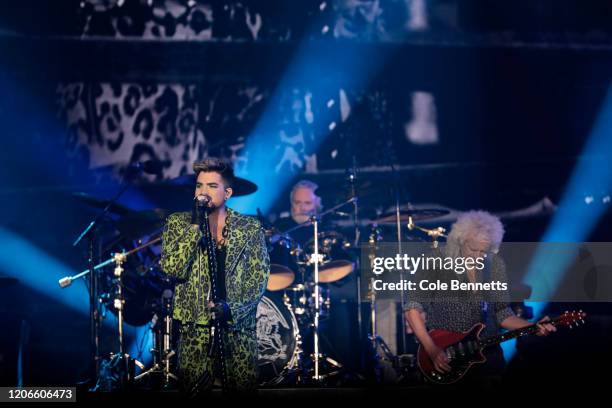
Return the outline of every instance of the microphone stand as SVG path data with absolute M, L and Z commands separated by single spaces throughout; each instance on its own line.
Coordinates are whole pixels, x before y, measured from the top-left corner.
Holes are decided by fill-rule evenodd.
M 216 246 L 215 241 L 211 233 L 209 216 L 210 210 L 207 206 L 203 211 L 202 223 L 200 225 L 200 230 L 202 233 L 202 238 L 199 243 L 203 250 L 207 252 L 208 268 L 210 276 L 212 300 L 215 304 L 218 300 L 218 295 L 219 291 L 217 279 L 217 271 Z M 225 363 L 224 330 L 225 323 L 213 318 L 211 330 L 211 343 L 209 346 L 208 358 L 214 358 L 215 347 L 218 349 L 220 363 L 222 390 L 227 386 L 227 375 Z M 213 360 L 213 378 L 209 378 L 208 374 L 204 373 L 192 388 L 191 395 L 196 396 L 200 389 L 209 379 L 214 381 L 214 369 L 215 365 Z

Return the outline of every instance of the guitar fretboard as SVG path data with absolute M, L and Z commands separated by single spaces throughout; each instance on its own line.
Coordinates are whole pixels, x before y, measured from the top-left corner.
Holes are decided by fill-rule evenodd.
M 538 329 L 537 324 L 534 324 L 529 326 L 507 332 L 499 335 L 493 336 L 483 339 L 478 342 L 479 346 L 483 348 L 491 346 L 516 338 L 537 333 Z M 546 323 L 556 326 L 559 324 L 560 320 L 561 319 L 557 318 Z

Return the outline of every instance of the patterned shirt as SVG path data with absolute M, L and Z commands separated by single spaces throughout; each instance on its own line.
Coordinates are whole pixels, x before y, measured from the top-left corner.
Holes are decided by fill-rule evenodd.
M 475 324 L 480 322 L 485 323 L 486 327 L 480 335 L 484 337 L 496 334 L 501 323 L 507 318 L 514 315 L 513 311 L 508 307 L 508 294 L 504 291 L 489 291 L 486 296 L 478 292 L 466 291 L 455 291 L 450 295 L 441 296 L 439 291 L 427 294 L 423 291 L 416 291 L 410 296 L 405 306 L 405 310 L 415 309 L 426 313 L 426 325 L 428 329 L 441 329 L 460 332 L 468 330 Z M 491 281 L 498 280 L 502 282 L 507 282 L 505 268 L 505 264 L 500 256 L 494 254 L 489 256 L 484 270 L 476 273 L 476 282 Z M 468 283 L 467 273 L 457 274 L 451 271 L 434 270 L 426 272 L 429 282 L 439 280 L 445 282 L 455 279 L 463 283 Z M 439 249 L 432 252 L 431 256 L 445 257 Z

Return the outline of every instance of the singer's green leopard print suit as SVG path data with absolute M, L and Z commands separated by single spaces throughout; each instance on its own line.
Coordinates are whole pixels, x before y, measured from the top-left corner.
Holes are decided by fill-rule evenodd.
M 257 351 L 256 328 L 256 314 L 257 306 L 266 288 L 269 275 L 269 261 L 263 229 L 258 219 L 242 215 L 228 208 L 226 220 L 228 231 L 225 267 L 227 302 L 230 308 L 232 319 L 224 337 L 225 363 L 229 389 L 247 390 L 256 387 L 256 363 Z M 181 322 L 181 337 L 179 345 L 179 364 L 183 387 L 189 391 L 203 374 L 212 372 L 213 361 L 208 355 L 210 332 L 210 315 L 206 307 L 209 298 L 210 284 L 207 255 L 198 244 L 202 234 L 190 225 L 191 217 L 190 212 L 173 213 L 168 218 L 163 233 L 161 266 L 166 273 L 179 279 L 175 292 L 173 317 Z

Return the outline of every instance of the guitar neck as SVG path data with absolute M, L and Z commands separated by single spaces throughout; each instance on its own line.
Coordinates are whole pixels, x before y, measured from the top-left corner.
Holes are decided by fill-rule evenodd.
M 502 334 L 493 336 L 483 339 L 479 340 L 479 345 L 484 348 L 496 345 L 502 343 L 506 341 L 520 337 L 534 334 L 538 332 L 537 324 L 533 324 L 519 329 L 512 330 Z M 554 319 L 546 323 L 556 326 L 558 323 L 558 319 Z

